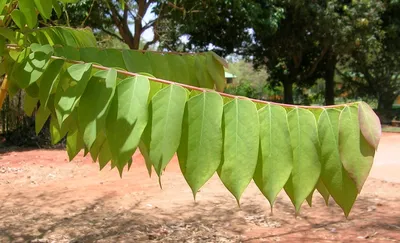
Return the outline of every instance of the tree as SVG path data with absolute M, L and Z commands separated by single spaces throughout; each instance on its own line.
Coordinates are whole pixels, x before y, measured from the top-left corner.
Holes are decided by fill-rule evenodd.
M 291 0 L 277 1 L 272 0 L 248 1 L 221 1 L 215 0 L 208 4 L 199 4 L 194 6 L 186 1 L 177 1 L 185 9 L 197 8 L 191 15 L 187 16 L 178 11 L 172 17 L 177 24 L 177 31 L 190 37 L 185 50 L 206 49 L 210 43 L 214 45 L 217 52 L 221 54 L 239 53 L 251 59 L 257 66 L 266 67 L 270 74 L 269 79 L 273 83 L 282 85 L 285 93 L 285 103 L 293 103 L 293 84 L 295 83 L 299 86 L 311 86 L 319 78 L 324 78 L 326 82 L 325 104 L 334 104 L 334 83 L 335 67 L 338 60 L 342 55 L 354 49 L 356 38 L 367 38 L 371 35 L 370 30 L 374 28 L 379 19 L 380 2 L 370 1 L 295 1 Z M 208 18 L 203 18 L 204 14 Z M 230 28 L 226 26 L 236 26 Z
M 325 198 L 331 195 L 347 216 L 367 177 L 380 139 L 380 123 L 375 114 L 367 104 L 362 102 L 331 107 L 308 107 L 285 105 L 236 97 L 211 90 L 224 88 L 224 60 L 212 52 L 195 54 L 183 53 L 165 53 L 130 50 L 98 49 L 93 34 L 89 29 L 74 29 L 63 27 L 51 27 L 37 28 L 39 15 L 45 21 L 49 19 L 53 10 L 58 11 L 58 2 L 54 1 L 50 8 L 47 2 L 26 0 L 10 0 L 0 2 L 0 13 L 5 17 L 0 29 L 1 41 L 1 67 L 3 78 L 0 98 L 7 92 L 12 96 L 21 88 L 26 92 L 24 109 L 27 114 L 35 113 L 36 132 L 40 131 L 49 118 L 52 141 L 56 142 L 67 136 L 67 152 L 71 161 L 81 149 L 99 163 L 101 169 L 111 162 L 111 168 L 116 167 L 122 176 L 123 169 L 131 166 L 133 153 L 138 147 L 144 157 L 150 174 L 153 168 L 160 178 L 169 161 L 177 153 L 182 173 L 192 190 L 194 196 L 203 185 L 217 172 L 222 182 L 238 201 L 252 179 L 273 206 L 278 193 L 284 188 L 298 212 L 304 201 L 317 189 Z M 63 4 L 72 0 L 62 0 Z M 4 98 L 0 100 L 1 107 Z
M 400 93 L 400 19 L 399 15 L 400 11 L 400 4 L 396 1 L 385 1 L 385 10 L 381 15 L 381 24 L 377 29 L 373 38 L 365 39 L 358 39 L 359 48 L 357 48 L 348 56 L 342 60 L 342 70 L 338 70 L 344 78 L 345 86 L 352 86 L 356 92 L 350 95 L 357 96 L 362 96 L 374 98 L 378 101 L 378 110 L 385 113 L 391 110 L 394 102 Z
M 147 22 L 144 21 L 144 16 L 152 10 L 152 5 L 159 1 L 155 0 L 127 0 L 120 4 L 121 1 L 115 0 L 83 0 L 73 4 L 67 5 L 67 12 L 71 13 L 68 17 L 64 17 L 64 22 L 69 24 L 74 27 L 79 27 L 88 26 L 97 31 L 103 32 L 127 44 L 130 49 L 141 49 L 146 50 L 152 45 L 158 42 L 160 37 L 159 32 L 161 28 L 163 11 L 159 11 L 155 19 L 153 19 Z M 141 45 L 141 37 L 144 31 L 153 29 L 154 34 L 152 40 L 148 41 Z M 133 25 L 133 32 L 130 28 L 130 25 Z

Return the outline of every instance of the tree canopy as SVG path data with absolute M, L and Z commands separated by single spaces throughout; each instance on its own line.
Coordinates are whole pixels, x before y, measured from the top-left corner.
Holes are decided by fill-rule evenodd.
M 326 82 L 325 104 L 334 104 L 334 79 L 336 63 L 343 57 L 360 48 L 359 44 L 360 40 L 366 40 L 374 37 L 380 29 L 381 13 L 384 7 L 384 1 L 339 1 L 335 0 L 319 1 L 295 1 L 291 0 L 277 1 L 272 0 L 248 1 L 220 1 L 214 0 L 207 4 L 194 4 L 189 1 L 177 1 L 183 9 L 196 9 L 189 14 L 184 14 L 180 11 L 175 11 L 170 17 L 176 26 L 175 31 L 189 37 L 184 50 L 206 50 L 211 43 L 215 51 L 223 55 L 234 52 L 244 56 L 253 61 L 256 66 L 266 67 L 269 73 L 269 82 L 283 85 L 285 92 L 285 103 L 293 103 L 292 85 L 295 83 L 300 86 L 310 87 L 319 78 L 324 78 Z
M 400 3 L 397 1 L 385 1 L 385 7 L 383 12 L 380 16 L 380 26 L 375 30 L 376 34 L 371 38 L 359 38 L 357 43 L 360 47 L 355 49 L 347 56 L 342 59 L 342 69 L 338 71 L 344 79 L 344 84 L 349 87 L 352 96 L 358 96 L 374 98 L 378 101 L 378 110 L 390 110 L 394 101 L 400 94 Z

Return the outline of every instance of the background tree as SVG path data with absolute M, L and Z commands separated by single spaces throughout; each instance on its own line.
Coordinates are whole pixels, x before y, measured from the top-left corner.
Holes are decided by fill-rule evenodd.
M 82 0 L 74 4 L 67 5 L 66 12 L 70 13 L 69 15 L 64 17 L 63 21 L 74 27 L 89 26 L 96 32 L 103 32 L 127 44 L 130 49 L 142 49 L 146 50 L 152 45 L 158 42 L 160 37 L 157 30 L 162 29 L 162 26 L 159 26 L 161 21 L 163 12 L 161 6 L 158 15 L 153 15 L 156 17 L 146 22 L 144 19 L 145 15 L 151 12 L 157 0 L 128 0 L 124 1 L 114 0 Z M 145 42 L 141 44 L 143 33 L 147 30 L 153 30 L 153 39 Z
M 214 50 L 223 55 L 233 52 L 241 54 L 252 60 L 256 67 L 266 67 L 270 75 L 269 81 L 283 86 L 285 95 L 285 103 L 293 103 L 293 84 L 309 87 L 319 78 L 324 78 L 326 82 L 325 104 L 334 104 L 334 85 L 335 65 L 342 54 L 347 53 L 355 47 L 356 39 L 361 37 L 367 38 L 379 19 L 380 2 L 368 1 L 295 1 L 291 0 L 277 1 L 272 0 L 242 1 L 213 1 L 208 4 L 189 4 L 185 1 L 176 1 L 185 9 L 198 8 L 192 14 L 186 15 L 179 11 L 175 11 L 175 14 L 170 15 L 177 27 L 175 31 L 187 36 L 188 41 L 185 46 L 185 50 L 203 50 L 209 48 L 211 43 Z M 229 27 L 234 23 L 235 28 Z
M 348 57 L 343 58 L 341 67 L 338 71 L 344 78 L 345 87 L 353 91 L 350 95 L 355 96 L 372 98 L 377 100 L 378 104 L 377 108 L 383 113 L 389 113 L 395 100 L 400 94 L 400 3 L 397 1 L 385 1 L 385 9 L 380 17 L 381 23 L 372 38 L 359 38 L 357 43 L 359 47 L 355 49 Z

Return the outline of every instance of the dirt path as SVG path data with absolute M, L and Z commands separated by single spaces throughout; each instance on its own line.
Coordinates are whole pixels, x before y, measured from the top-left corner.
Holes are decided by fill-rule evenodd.
M 294 218 L 294 210 L 286 195 L 281 194 L 274 209 L 274 215 L 270 215 L 270 205 L 252 183 L 241 200 L 241 208 L 237 207 L 236 202 L 219 181 L 217 177 L 210 180 L 197 196 L 197 202 L 193 201 L 191 192 L 180 173 L 176 158 L 168 167 L 163 180 L 163 190 L 159 189 L 157 177 L 149 178 L 140 154 L 135 154 L 133 168 L 120 179 L 116 170 L 99 172 L 96 164 L 91 163 L 91 159 L 80 156 L 68 164 L 65 151 L 55 150 L 37 150 L 0 154 L 0 242 L 271 242 L 400 242 L 400 134 L 384 134 L 371 175 L 355 205 L 349 219 L 345 219 L 340 209 L 332 201 L 330 207 L 325 207 L 320 195 L 315 195 L 313 208 L 304 205 L 300 217 Z

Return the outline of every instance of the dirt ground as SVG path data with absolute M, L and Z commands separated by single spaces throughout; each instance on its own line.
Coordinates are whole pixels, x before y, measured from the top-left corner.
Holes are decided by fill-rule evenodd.
M 314 195 L 314 204 L 311 209 L 304 203 L 300 216 L 294 218 L 294 210 L 286 194 L 281 194 L 274 208 L 274 215 L 270 214 L 270 206 L 253 183 L 245 192 L 239 208 L 233 198 L 215 176 L 201 190 L 194 203 L 191 192 L 180 173 L 176 158 L 170 163 L 162 180 L 164 188 L 160 190 L 157 177 L 149 178 L 141 155 L 135 154 L 133 167 L 120 179 L 117 171 L 106 169 L 100 172 L 97 165 L 92 163 L 90 159 L 79 156 L 72 162 L 67 162 L 66 152 L 61 150 L 47 150 L 13 151 L 0 154 L 0 242 L 276 242 L 400 242 L 400 134 L 388 133 L 383 136 L 371 174 L 348 219 L 332 201 L 330 206 L 326 208 L 320 195 Z

